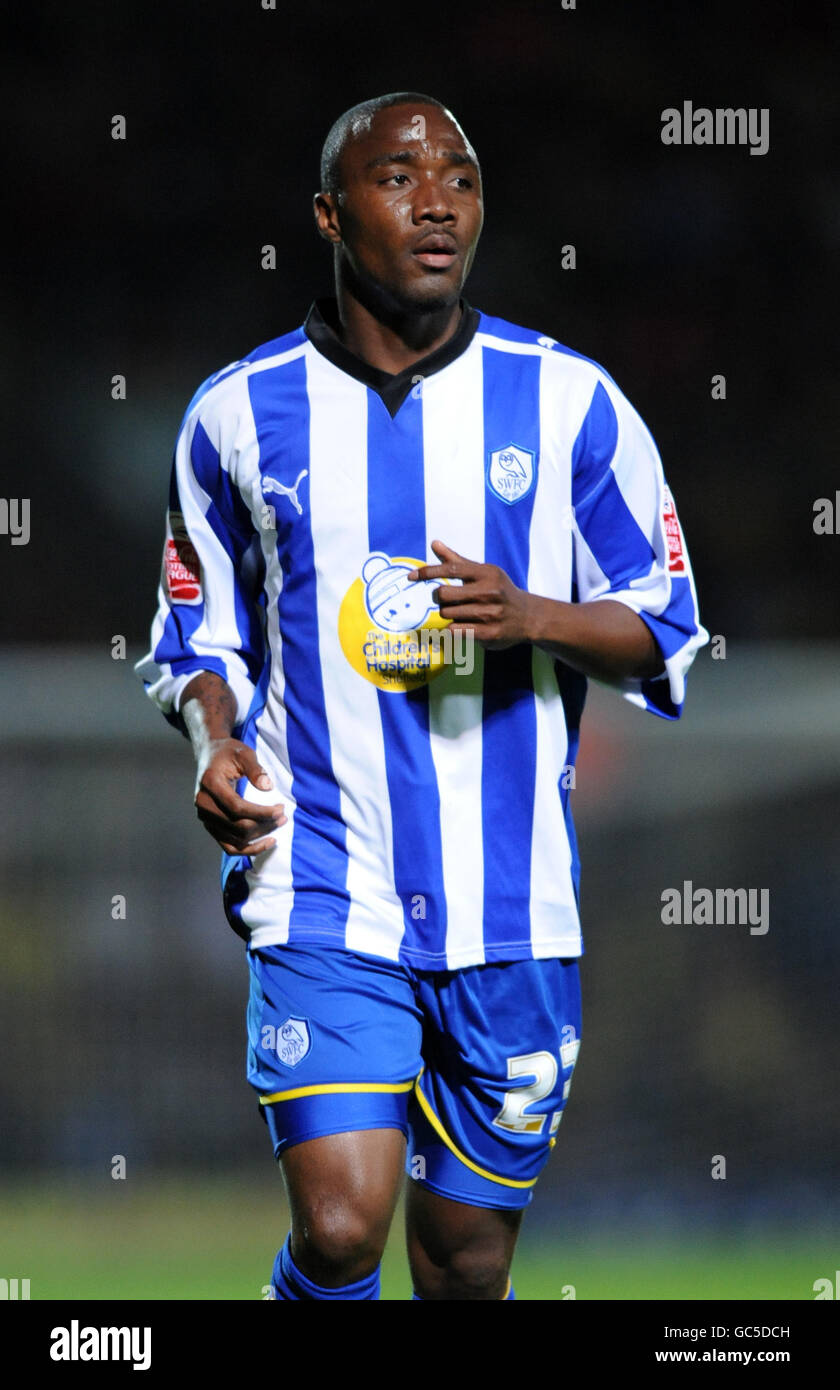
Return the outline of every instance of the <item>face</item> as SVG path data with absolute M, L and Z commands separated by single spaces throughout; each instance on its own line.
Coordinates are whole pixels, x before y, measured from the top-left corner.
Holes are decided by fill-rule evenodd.
M 452 117 L 436 107 L 407 105 L 387 108 L 375 114 L 369 129 L 347 143 L 342 158 L 342 191 L 339 195 L 317 194 L 314 206 L 319 232 L 339 248 L 339 271 L 349 280 L 367 287 L 389 306 L 403 311 L 426 312 L 456 304 L 472 263 L 483 220 L 481 181 L 475 154 Z

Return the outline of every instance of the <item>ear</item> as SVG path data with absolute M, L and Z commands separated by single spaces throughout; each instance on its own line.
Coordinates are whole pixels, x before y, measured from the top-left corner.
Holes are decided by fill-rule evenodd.
M 342 241 L 337 196 L 329 193 L 319 192 L 313 196 L 313 212 L 318 232 L 326 240 L 335 245 L 340 245 Z

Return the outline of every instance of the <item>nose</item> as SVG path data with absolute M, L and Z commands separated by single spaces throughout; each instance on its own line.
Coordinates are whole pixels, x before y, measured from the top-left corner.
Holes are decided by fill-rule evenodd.
M 414 215 L 415 221 L 429 220 L 435 222 L 456 221 L 456 216 L 447 187 L 436 174 L 430 172 L 419 181 L 414 201 Z

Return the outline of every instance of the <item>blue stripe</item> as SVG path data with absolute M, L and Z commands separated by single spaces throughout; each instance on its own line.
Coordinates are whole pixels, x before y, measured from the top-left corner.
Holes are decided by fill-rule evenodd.
M 612 591 L 628 588 L 630 580 L 647 577 L 656 558 L 654 550 L 626 503 L 613 472 L 610 468 L 603 480 L 583 504 L 575 507 L 575 522 L 598 565 L 609 581 Z
M 290 940 L 295 940 L 297 926 L 319 926 L 330 932 L 345 930 L 348 910 L 346 829 L 341 814 L 339 788 L 330 762 L 330 741 L 320 660 L 313 543 L 310 520 L 308 479 L 303 479 L 298 495 L 306 504 L 302 515 L 277 528 L 277 552 L 283 575 L 283 587 L 277 603 L 284 662 L 287 739 L 295 809 L 291 855 L 294 902 L 290 919 Z M 302 468 L 312 468 L 309 454 L 310 412 L 304 356 L 286 364 L 251 375 L 247 381 L 259 444 L 259 470 L 292 487 Z
M 672 658 L 692 637 L 696 636 L 698 628 L 696 608 L 688 577 L 671 575 L 671 594 L 668 604 L 661 614 L 656 616 L 646 613 L 640 615 L 652 630 L 666 659 Z
M 645 700 L 647 710 L 669 720 L 676 720 L 680 718 L 683 706 L 675 704 L 670 693 L 670 683 L 667 678 L 656 682 L 651 680 L 643 681 L 640 686 L 640 692 Z
M 199 421 L 196 427 L 190 451 L 191 466 L 199 484 L 211 499 L 206 515 L 213 531 L 234 566 L 233 587 L 235 614 L 240 643 L 236 651 L 244 663 L 250 679 L 255 681 L 265 656 L 262 628 L 255 605 L 244 592 L 237 574 L 239 564 L 254 535 L 250 514 L 220 463 L 220 457 Z M 174 676 L 205 670 L 212 671 L 228 681 L 228 666 L 223 657 L 196 653 L 192 640 L 205 615 L 204 599 L 197 605 L 170 603 L 162 635 L 154 651 L 154 659 L 159 665 L 168 664 Z M 184 513 L 174 461 L 170 476 L 169 505 L 171 511 Z M 227 520 L 235 528 L 232 536 Z
M 553 339 L 553 335 L 543 334 L 536 330 L 529 329 L 502 319 L 480 313 L 479 332 L 514 342 L 533 345 L 544 349 L 546 345 L 539 342 L 540 337 L 552 337 L 552 344 L 548 350 L 586 362 L 592 366 L 608 380 L 614 384 L 613 379 L 601 364 L 587 356 L 576 351 Z
M 572 454 L 572 503 L 576 508 L 590 494 L 609 468 L 616 449 L 618 437 L 618 423 L 615 410 L 603 385 L 597 383 L 589 407 L 574 444 Z
M 245 940 L 249 939 L 250 929 L 242 923 L 241 913 L 249 892 L 245 871 L 252 867 L 252 857 L 245 855 L 232 855 L 222 850 L 221 863 L 221 883 L 224 895 L 223 902 L 228 921 L 237 933 Z M 239 737 L 249 747 L 256 749 L 257 723 L 265 707 L 271 676 L 271 657 L 267 656 Z M 241 796 L 248 779 L 244 777 L 237 782 L 236 791 Z
M 658 617 L 644 612 L 639 615 L 651 630 L 659 645 L 665 658 L 671 658 L 698 633 L 698 613 L 688 576 L 671 576 L 671 594 L 668 604 Z M 671 696 L 668 678 L 642 682 L 640 688 L 649 710 L 667 719 L 679 719 L 683 704 L 676 705 Z
M 240 736 L 240 740 L 252 748 L 256 748 L 256 725 L 264 710 L 270 685 L 271 671 L 271 658 L 269 654 L 265 659 Z
M 500 652 L 484 652 L 482 771 L 482 815 L 484 858 L 484 895 L 483 912 L 486 961 L 510 958 L 502 943 L 530 941 L 531 850 L 536 774 L 536 718 L 531 645 L 525 643 Z M 533 454 L 534 484 L 526 495 L 509 505 L 486 485 L 485 527 L 485 561 L 501 566 L 517 586 L 527 590 L 530 528 L 540 447 L 539 422 L 540 357 L 514 355 L 485 347 L 483 353 L 484 431 L 485 460 L 489 471 L 491 453 L 512 444 Z M 516 776 L 510 774 L 511 760 L 516 759 Z
M 237 630 L 241 638 L 237 653 L 243 661 L 252 682 L 257 679 L 264 663 L 265 651 L 262 626 L 252 597 L 244 592 L 241 576 L 241 563 L 256 534 L 251 514 L 238 489 L 234 487 L 229 474 L 221 465 L 220 457 L 199 420 L 194 431 L 190 454 L 193 472 L 197 482 L 210 499 L 205 518 L 232 565 L 234 610 Z
M 600 568 L 607 577 L 613 590 L 627 587 L 629 580 L 647 575 L 655 561 L 655 552 L 624 499 L 611 466 L 618 439 L 618 428 L 614 409 L 603 387 L 599 382 L 573 448 L 573 472 L 572 501 L 576 524 Z
M 250 929 L 242 921 L 242 909 L 248 898 L 249 888 L 245 872 L 252 867 L 252 859 L 247 856 L 234 856 L 223 853 L 221 868 L 221 881 L 223 893 L 223 906 L 228 923 L 239 936 L 247 942 L 250 936 Z
M 405 932 L 400 955 L 410 957 L 414 949 L 443 955 L 447 920 L 443 875 L 439 793 L 430 742 L 428 687 L 422 686 L 404 694 L 378 690 L 392 825 L 395 888 L 403 906 Z M 409 395 L 393 419 L 376 392 L 368 388 L 368 535 L 370 550 L 428 560 L 426 534 L 422 402 Z M 412 899 L 422 893 L 424 917 L 411 917 Z
M 247 546 L 255 532 L 250 512 L 238 490 L 234 486 L 226 469 L 222 468 L 219 454 L 213 445 L 199 420 L 194 431 L 190 453 L 191 464 L 196 481 L 211 500 L 206 514 L 230 558 L 236 562 Z
M 270 356 L 278 355 L 291 349 L 298 344 L 306 341 L 305 329 L 301 326 L 256 348 L 244 358 L 227 365 L 201 383 L 191 399 L 184 414 L 181 428 L 200 401 L 217 385 L 241 371 L 250 364 Z
M 288 351 L 298 345 L 307 342 L 304 326 L 300 326 L 261 345 L 248 354 L 247 363 L 254 363 L 272 356 L 276 356 Z

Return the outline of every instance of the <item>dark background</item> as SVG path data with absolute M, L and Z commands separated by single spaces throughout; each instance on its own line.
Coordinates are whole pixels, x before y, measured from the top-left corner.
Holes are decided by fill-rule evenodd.
M 312 298 L 331 291 L 331 257 L 311 222 L 321 141 L 348 105 L 383 92 L 412 88 L 441 98 L 460 120 L 483 162 L 487 222 L 466 294 L 475 306 L 548 334 L 604 364 L 651 427 L 681 510 L 706 628 L 727 640 L 726 660 L 697 657 L 683 721 L 670 727 L 595 689 L 585 719 L 576 802 L 583 860 L 584 1044 L 559 1147 L 540 1187 L 543 1214 L 561 1202 L 564 1223 L 614 1231 L 623 1220 L 729 1233 L 810 1220 L 835 1229 L 838 1143 L 836 1008 L 840 931 L 839 536 L 814 535 L 813 502 L 840 487 L 837 453 L 838 21 L 832 4 L 537 4 L 372 4 L 146 3 L 20 6 L 10 21 L 2 69 L 12 225 L 4 320 L 4 495 L 31 498 L 31 542 L 15 548 L 0 536 L 5 648 L 0 659 L 0 866 L 5 886 L 0 912 L 0 1161 L 7 1176 L 63 1184 L 76 1173 L 111 1191 L 110 1156 L 126 1154 L 130 1172 L 243 1173 L 271 1170 L 269 1145 L 244 1079 L 245 961 L 222 916 L 214 850 L 192 815 L 190 750 L 146 702 L 130 666 L 145 648 L 155 601 L 171 453 L 181 416 L 197 384 L 221 366 L 302 322 Z M 663 927 L 660 893 L 683 883 L 770 889 L 771 929 L 762 937 L 740 927 Z M 660 112 L 683 104 L 770 108 L 770 149 L 663 146 Z M 43 1281 L 60 1280 L 47 1234 Z M 715 1154 L 729 1161 L 726 1183 L 709 1180 Z M 560 269 L 559 247 L 575 244 L 577 269 Z M 277 246 L 278 269 L 260 269 L 260 248 Z M 128 661 L 111 660 L 113 635 L 127 637 Z M 127 897 L 127 920 L 111 919 L 111 895 Z M 127 400 L 111 400 L 113 374 L 126 375 Z M 711 377 L 725 374 L 727 400 L 711 400 Z M 126 116 L 127 140 L 111 140 L 113 115 Z
M 578 4 L 408 5 L 309 3 L 262 11 L 258 0 L 152 5 L 123 0 L 117 5 L 40 4 L 15 13 L 4 70 L 4 121 L 14 154 L 14 250 L 7 323 L 7 460 L 15 489 L 26 477 L 36 536 L 50 535 L 47 574 L 37 542 L 4 563 L 4 626 L 21 641 L 100 641 L 115 631 L 145 641 L 158 568 L 166 475 L 180 417 L 197 384 L 222 365 L 301 322 L 312 298 L 331 289 L 331 254 L 314 232 L 311 210 L 322 140 L 337 114 L 365 97 L 408 87 L 437 96 L 453 108 L 480 155 L 486 186 L 486 227 L 467 294 L 483 310 L 534 327 L 604 364 L 652 428 L 684 518 L 709 630 L 770 638 L 835 635 L 837 590 L 836 543 L 812 533 L 813 502 L 836 486 L 837 262 L 840 222 L 837 20 L 832 4 Z M 688 99 L 700 105 L 770 108 L 770 150 L 758 157 L 745 146 L 663 146 L 660 111 Z M 127 140 L 112 141 L 109 122 L 116 112 L 127 117 Z M 260 269 L 260 247 L 277 246 L 278 270 Z M 111 376 L 127 376 L 127 401 L 111 401 Z M 560 270 L 559 246 L 577 248 L 577 269 Z M 727 401 L 712 401 L 709 379 L 726 375 Z

